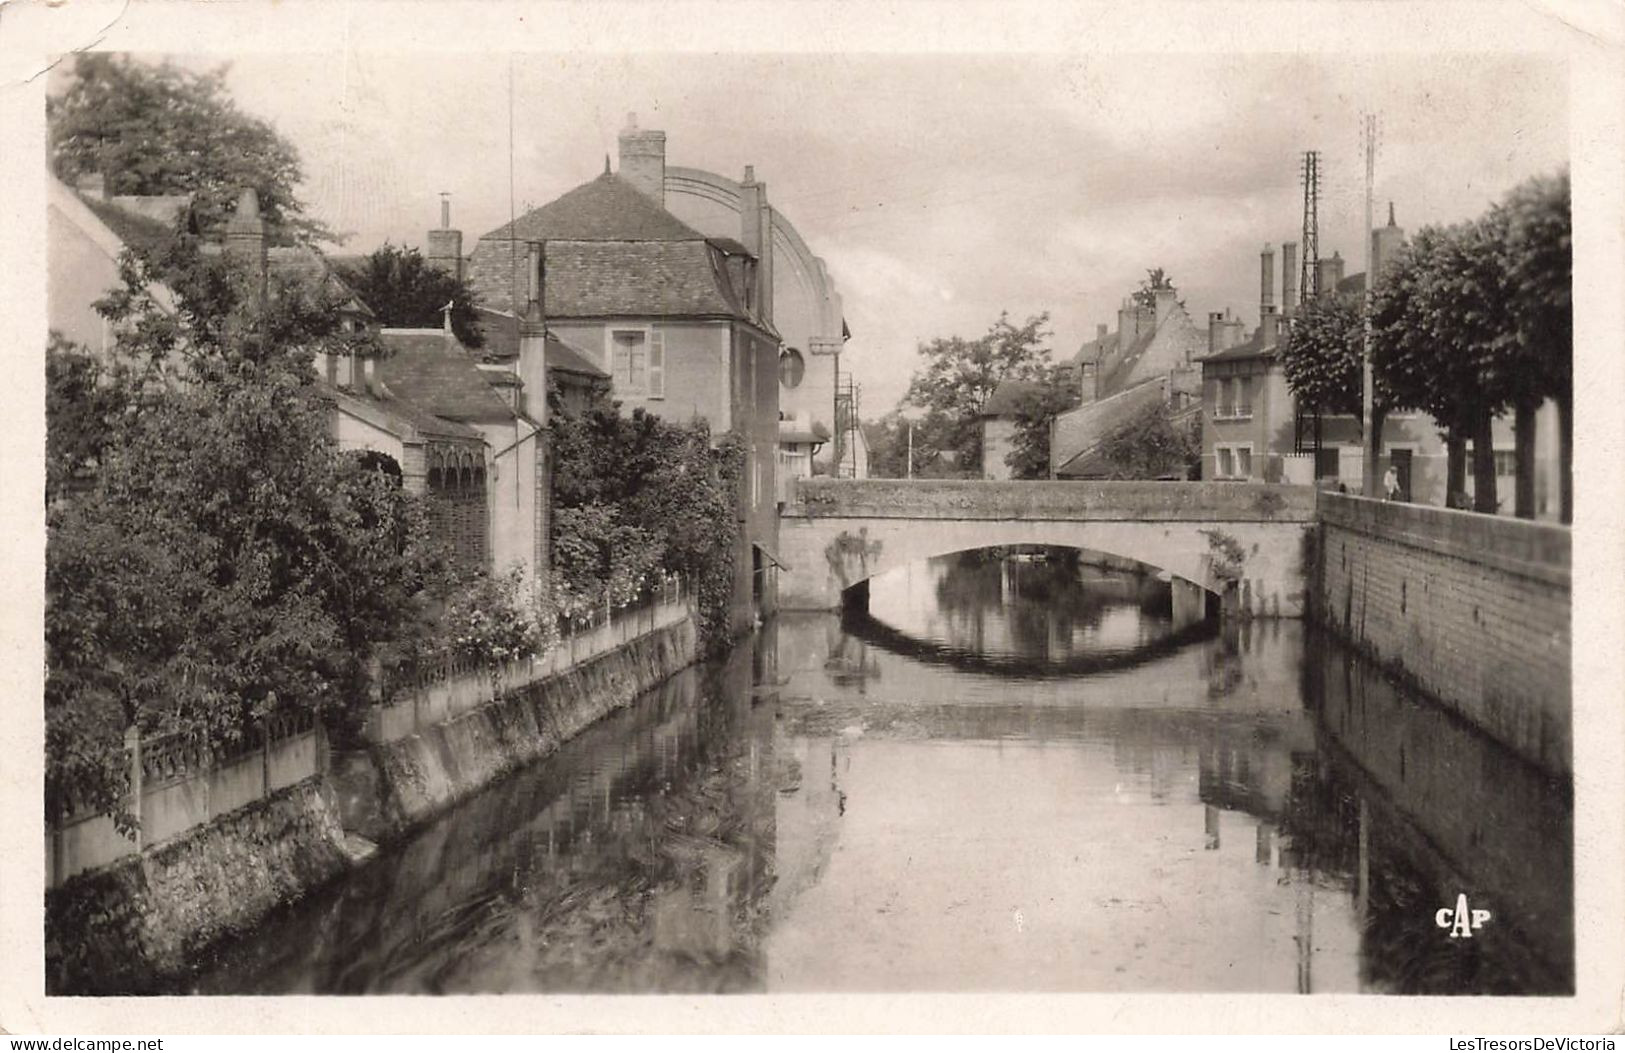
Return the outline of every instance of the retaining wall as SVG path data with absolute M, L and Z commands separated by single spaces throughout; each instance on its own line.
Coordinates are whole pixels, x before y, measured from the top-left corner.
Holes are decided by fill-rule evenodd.
M 160 978 L 184 976 L 210 945 L 253 926 L 277 905 L 295 899 L 341 873 L 349 864 L 338 814 L 321 778 L 311 778 L 245 806 L 170 841 L 73 880 L 47 893 L 45 923 L 47 994 L 101 995 L 150 993 L 159 989 Z
M 612 642 L 610 636 L 632 631 L 630 619 L 603 638 L 612 649 L 549 677 L 483 702 L 466 685 L 446 690 L 465 711 L 335 759 L 328 773 L 278 788 L 299 763 L 315 763 L 316 743 L 293 742 L 276 758 L 253 756 L 256 783 L 245 759 L 203 768 L 154 788 L 154 801 L 182 786 L 186 800 L 212 801 L 216 810 L 162 806 L 191 826 L 185 832 L 139 850 L 113 832 L 123 859 L 77 875 L 46 895 L 47 988 L 50 994 L 128 994 L 175 990 L 210 946 L 257 923 L 276 906 L 299 898 L 363 860 L 370 850 L 355 835 L 377 842 L 397 837 L 521 765 L 545 756 L 609 712 L 626 705 L 698 658 L 697 623 L 686 613 L 636 638 Z M 221 815 L 218 807 L 252 791 L 266 794 Z M 211 789 L 221 779 L 237 789 L 231 795 Z
M 1364 653 L 1543 769 L 1565 775 L 1572 774 L 1570 531 L 1564 526 L 1329 493 L 1318 495 L 1319 559 L 1312 591 L 1315 616 Z
M 521 765 L 539 759 L 611 711 L 622 707 L 697 659 L 697 629 L 689 618 L 633 640 L 606 654 L 460 715 L 391 741 L 375 743 L 363 754 L 337 758 L 332 775 L 345 827 L 373 841 L 389 840 L 430 818 Z

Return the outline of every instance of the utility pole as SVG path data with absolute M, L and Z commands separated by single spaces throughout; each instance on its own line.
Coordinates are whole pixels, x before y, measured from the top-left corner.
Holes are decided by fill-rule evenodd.
M 906 478 L 912 480 L 913 476 L 913 421 L 907 421 L 908 434 L 908 450 L 906 468 Z
M 1365 164 L 1365 191 L 1363 236 L 1365 276 L 1362 315 L 1362 433 L 1365 439 L 1363 493 L 1367 498 L 1381 496 L 1381 482 L 1377 476 L 1382 437 L 1377 432 L 1374 410 L 1374 380 L 1372 362 L 1372 311 L 1376 276 L 1373 271 L 1372 231 L 1373 227 L 1374 168 L 1376 150 L 1377 120 L 1375 113 L 1363 116 L 1362 134 Z

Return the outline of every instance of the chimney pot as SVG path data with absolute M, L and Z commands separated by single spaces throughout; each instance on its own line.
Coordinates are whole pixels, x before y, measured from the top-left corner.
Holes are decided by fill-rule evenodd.
M 440 229 L 450 229 L 450 196 L 449 192 L 440 192 L 441 204 L 441 216 Z

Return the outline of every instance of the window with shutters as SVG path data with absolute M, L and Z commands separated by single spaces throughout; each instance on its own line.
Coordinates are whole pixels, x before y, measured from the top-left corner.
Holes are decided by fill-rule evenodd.
M 638 396 L 663 399 L 665 367 L 664 334 L 658 330 L 641 328 L 637 329 L 611 329 L 608 333 L 608 367 L 615 393 L 624 396 Z

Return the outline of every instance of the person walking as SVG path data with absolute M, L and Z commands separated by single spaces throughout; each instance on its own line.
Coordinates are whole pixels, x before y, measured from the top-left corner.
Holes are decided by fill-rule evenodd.
M 1401 493 L 1398 474 L 1395 466 L 1389 465 L 1383 480 L 1383 491 L 1387 500 L 1396 501 L 1401 499 Z

